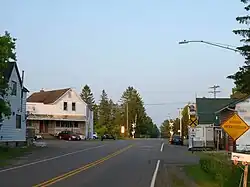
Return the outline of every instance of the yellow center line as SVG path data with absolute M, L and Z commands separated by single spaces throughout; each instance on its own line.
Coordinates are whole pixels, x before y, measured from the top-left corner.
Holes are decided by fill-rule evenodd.
M 73 170 L 61 175 L 44 182 L 41 183 L 33 186 L 34 187 L 46 187 L 58 182 L 62 180 L 66 179 L 79 173 L 83 171 L 98 165 L 109 159 L 114 157 L 118 155 L 132 147 L 134 145 L 130 145 L 126 147 L 111 154 L 107 156 L 95 161 L 85 165 L 79 168 Z

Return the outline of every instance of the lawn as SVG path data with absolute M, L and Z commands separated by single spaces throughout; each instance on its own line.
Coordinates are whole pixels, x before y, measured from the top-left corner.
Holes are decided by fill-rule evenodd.
M 33 149 L 30 147 L 24 147 L 12 148 L 0 147 L 0 167 L 5 166 L 11 163 L 9 162 L 14 159 L 22 156 L 26 153 L 30 152 Z

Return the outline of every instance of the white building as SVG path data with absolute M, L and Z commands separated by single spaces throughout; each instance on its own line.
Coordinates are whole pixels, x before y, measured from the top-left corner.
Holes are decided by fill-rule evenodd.
M 38 92 L 33 93 L 27 100 L 27 106 L 28 118 L 27 124 L 28 128 L 35 128 L 36 134 L 49 134 L 54 135 L 64 130 L 69 130 L 83 134 L 86 136 L 89 135 L 92 137 L 93 127 L 93 119 L 91 119 L 91 115 L 88 115 L 89 112 L 87 104 L 83 101 L 75 90 L 70 88 L 55 90 L 46 91 L 42 90 Z
M 9 101 L 11 108 L 11 114 L 8 119 L 5 117 L 3 121 L 0 125 L 0 141 L 3 142 L 19 142 L 26 141 L 26 98 L 28 90 L 23 86 L 23 80 L 20 75 L 16 62 L 10 62 L 4 73 L 4 78 L 8 80 L 10 89 L 8 95 L 6 99 Z
M 249 126 L 250 126 L 250 96 L 248 97 L 243 99 L 237 102 L 235 108 L 236 111 L 243 121 Z M 250 151 L 250 130 L 249 130 L 243 134 L 239 139 L 238 138 L 236 142 L 237 148 L 237 150 L 242 151 Z

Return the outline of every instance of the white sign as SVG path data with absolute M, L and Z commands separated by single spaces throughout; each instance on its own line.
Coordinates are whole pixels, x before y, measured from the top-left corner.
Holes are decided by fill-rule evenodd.
M 136 134 L 135 133 L 134 129 L 132 132 L 132 135 Z
M 173 124 L 175 123 L 171 122 L 169 124 L 170 127 L 173 127 Z
M 196 115 L 196 108 L 194 104 L 189 104 L 188 109 L 188 114 L 191 115 Z
M 231 159 L 232 160 L 236 160 L 242 162 L 250 162 L 250 154 L 245 154 L 232 152 Z
M 121 126 L 121 133 L 125 133 L 125 127 L 123 126 Z
M 170 131 L 170 134 L 173 135 L 175 133 L 172 131 Z
M 135 122 L 134 124 L 133 122 L 132 127 L 135 128 L 136 126 Z

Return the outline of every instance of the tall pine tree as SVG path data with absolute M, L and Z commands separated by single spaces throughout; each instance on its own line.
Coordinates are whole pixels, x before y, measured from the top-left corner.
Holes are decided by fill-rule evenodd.
M 102 89 L 102 93 L 100 97 L 100 102 L 98 108 L 98 116 L 99 116 L 97 125 L 96 129 L 97 133 L 103 135 L 101 134 L 108 133 L 108 130 L 111 130 L 108 128 L 110 121 L 110 105 L 108 96 L 104 89 L 103 91 Z
M 250 30 L 249 26 L 250 20 L 250 16 L 248 15 L 243 15 L 245 16 L 240 16 L 235 19 L 240 23 L 238 24 L 244 24 L 246 27 L 243 29 L 238 29 L 233 31 L 236 35 L 240 35 L 242 37 L 241 42 L 243 42 L 243 45 L 237 48 L 237 49 L 241 51 L 241 53 L 245 58 L 245 64 L 241 67 L 240 67 L 238 71 L 233 75 L 228 76 L 228 78 L 233 79 L 236 86 L 236 90 L 241 93 L 250 94 L 250 44 L 249 46 L 250 38 Z M 250 9 L 250 0 L 241 0 L 245 5 L 245 10 L 248 12 Z
M 95 104 L 95 100 L 92 92 L 89 86 L 87 85 L 86 84 L 83 88 L 81 93 L 80 96 L 84 102 L 88 104 L 91 110 L 93 110 Z

